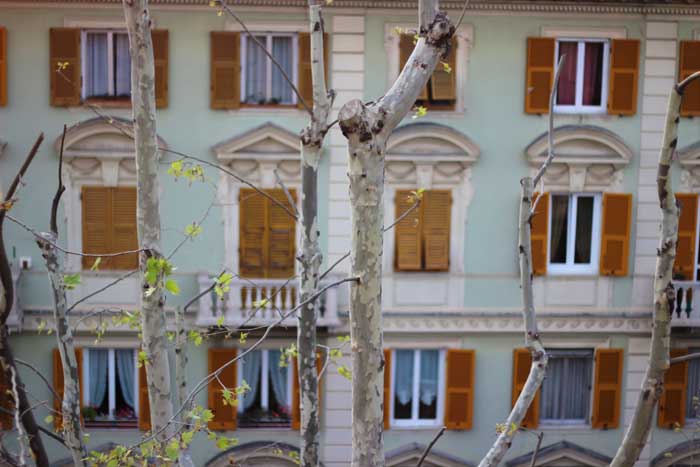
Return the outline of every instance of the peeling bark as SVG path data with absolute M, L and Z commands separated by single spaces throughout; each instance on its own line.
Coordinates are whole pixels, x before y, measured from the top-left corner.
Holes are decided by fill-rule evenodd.
M 183 308 L 178 307 L 175 312 L 176 327 L 175 348 L 175 378 L 177 390 L 177 406 L 180 411 L 179 419 L 181 423 L 186 423 L 182 408 L 186 402 L 187 396 L 187 387 L 186 370 L 188 361 L 187 350 L 187 338 L 185 328 L 185 312 Z M 178 459 L 180 467 L 195 467 L 190 452 L 190 446 L 182 450 Z M 189 425 L 185 425 L 184 430 L 189 429 Z

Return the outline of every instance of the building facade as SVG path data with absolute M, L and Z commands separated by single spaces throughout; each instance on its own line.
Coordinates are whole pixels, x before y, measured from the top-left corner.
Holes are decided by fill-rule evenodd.
M 552 355 L 549 373 L 525 425 L 544 434 L 537 466 L 604 466 L 613 457 L 632 414 L 647 361 L 653 303 L 653 278 L 660 219 L 655 182 L 667 97 L 675 82 L 700 68 L 700 4 L 683 1 L 496 1 L 472 2 L 450 49 L 416 104 L 428 110 L 409 115 L 389 140 L 386 157 L 385 220 L 387 226 L 411 207 L 411 191 L 424 189 L 424 202 L 384 235 L 383 311 L 387 360 L 385 438 L 388 466 L 412 466 L 441 425 L 449 427 L 424 465 L 447 467 L 476 465 L 491 444 L 527 374 L 529 355 L 524 352 L 516 249 L 519 179 L 535 171 L 547 153 L 548 92 L 558 57 L 566 55 L 555 111 L 555 163 L 548 169 L 533 226 L 535 300 L 543 342 Z M 189 344 L 188 380 L 192 385 L 253 342 L 221 337 L 216 325 L 265 327 L 297 302 L 295 253 L 300 230 L 279 205 L 249 189 L 237 176 L 257 185 L 288 207 L 300 196 L 299 133 L 308 118 L 280 73 L 234 20 L 201 0 L 153 0 L 159 145 L 162 149 L 162 213 L 165 250 L 177 248 L 187 225 L 201 226 L 201 233 L 178 249 L 173 259 L 180 295 L 167 297 L 168 314 L 208 287 L 223 269 L 237 274 L 223 300 L 209 293 L 185 313 L 189 329 L 212 333 L 199 345 Z M 135 249 L 135 163 L 127 122 L 131 115 L 128 44 L 120 1 L 0 1 L 0 6 L 0 190 L 6 189 L 40 131 L 47 136 L 12 209 L 13 216 L 38 230 L 47 229 L 50 201 L 55 190 L 61 131 L 66 123 L 63 174 L 67 188 L 60 213 L 60 242 L 70 250 L 97 253 Z M 136 441 L 148 426 L 136 331 L 93 312 L 103 309 L 138 309 L 138 280 L 129 276 L 115 286 L 80 303 L 72 313 L 79 324 L 83 411 L 92 449 Z M 287 466 L 298 442 L 294 369 L 280 366 L 280 350 L 296 340 L 296 320 L 290 316 L 255 353 L 222 375 L 230 386 L 245 380 L 251 388 L 236 410 L 221 406 L 216 387 L 198 394 L 197 402 L 216 411 L 212 428 L 238 438 L 238 446 L 219 453 L 203 435 L 193 442 L 195 465 L 226 466 L 231 456 L 247 465 Z M 329 86 L 337 92 L 334 111 L 350 99 L 375 100 L 391 85 L 410 53 L 418 6 L 411 0 L 336 0 L 325 9 Z M 688 90 L 679 129 L 679 149 L 673 175 L 683 209 L 676 274 L 679 301 L 672 323 L 674 355 L 700 348 L 700 312 L 691 300 L 698 283 L 698 209 L 700 145 L 700 84 Z M 54 337 L 41 329 L 51 316 L 52 300 L 40 253 L 29 233 L 6 221 L 6 242 L 15 268 L 18 297 L 10 317 L 13 350 L 59 385 Z M 690 465 L 700 453 L 697 437 L 700 366 L 696 361 L 671 370 L 654 428 L 638 466 Z M 308 95 L 308 30 L 305 1 L 244 0 L 234 6 L 258 41 L 265 43 L 303 95 Z M 339 261 L 351 247 L 346 142 L 337 125 L 328 134 L 320 170 L 319 224 L 325 268 Z M 350 383 L 331 364 L 321 382 L 323 463 L 328 467 L 350 465 Z M 70 255 L 65 266 L 82 280 L 69 294 L 70 304 L 106 285 L 137 265 L 135 257 L 104 258 L 96 269 L 93 260 Z M 321 304 L 320 340 L 333 347 L 349 332 L 347 288 L 329 289 Z M 524 432 L 517 437 L 505 462 L 508 467 L 529 466 L 536 437 Z M 207 167 L 191 181 L 172 172 L 181 152 L 224 168 Z M 21 372 L 35 399 L 51 401 L 50 392 L 35 374 Z M 53 460 L 68 454 L 54 440 L 45 440 Z M 325 280 L 330 282 L 350 271 L 346 259 Z M 456 19 L 463 2 L 448 1 L 441 4 Z M 338 364 L 350 366 L 347 347 Z M 40 407 L 36 418 L 42 421 L 49 410 Z M 97 342 L 95 328 L 106 332 Z

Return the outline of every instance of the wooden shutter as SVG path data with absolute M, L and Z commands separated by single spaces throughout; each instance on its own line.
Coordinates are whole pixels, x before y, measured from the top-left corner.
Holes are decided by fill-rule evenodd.
M 384 349 L 384 376 L 383 411 L 384 423 L 383 427 L 385 431 L 390 428 L 391 412 L 391 400 L 392 396 L 391 391 L 391 370 L 392 372 L 391 361 L 392 351 L 389 349 Z
M 217 379 L 210 381 L 208 387 L 208 408 L 213 411 L 214 416 L 213 420 L 208 423 L 208 427 L 213 430 L 232 430 L 236 429 L 237 423 L 237 407 L 230 405 L 225 405 L 223 396 L 224 386 L 234 393 L 237 385 L 236 363 L 232 363 L 224 368 Z M 236 348 L 210 348 L 208 351 L 208 369 L 209 375 L 236 358 L 237 352 Z
M 532 271 L 534 275 L 544 275 L 547 271 L 548 228 L 549 220 L 549 193 L 544 193 L 541 198 L 537 203 L 536 210 L 531 220 L 531 243 L 532 265 Z M 539 193 L 535 193 L 533 197 L 533 205 L 540 195 Z
M 291 419 L 291 428 L 294 430 L 300 430 L 301 409 L 300 398 L 300 385 L 297 359 L 295 357 L 292 361 L 292 396 Z M 322 390 L 322 377 L 318 382 L 317 388 L 318 394 L 318 409 L 319 419 L 321 412 Z M 324 357 L 319 351 L 317 354 L 316 366 L 317 374 L 320 374 L 324 364 Z
M 696 249 L 697 212 L 698 210 L 698 195 L 689 193 L 676 193 L 676 199 L 680 206 L 680 215 L 678 227 L 678 237 L 676 251 L 676 256 L 673 269 L 674 277 L 686 280 L 692 280 L 694 276 L 693 272 L 695 263 Z
M 457 39 L 453 36 L 450 51 L 445 60 L 439 61 L 431 78 L 430 83 L 433 100 L 456 100 L 457 96 L 456 91 L 456 65 Z M 444 66 L 443 61 L 449 65 L 450 71 L 446 71 Z
M 139 399 L 138 428 L 142 431 L 149 431 L 151 428 L 150 405 L 148 390 L 148 386 L 146 368 L 144 364 L 142 364 L 139 369 L 138 374 L 138 395 Z
M 601 243 L 600 258 L 600 274 L 612 276 L 626 276 L 628 272 L 628 265 L 632 208 L 632 194 L 622 194 L 604 193 L 603 198 Z
M 268 217 L 267 221 L 268 229 L 268 244 L 265 250 L 269 252 L 266 277 L 286 279 L 294 275 L 295 267 L 296 225 L 296 219 L 289 213 L 294 211 L 283 189 L 272 189 L 265 191 L 280 203 L 278 204 L 269 199 L 265 199 L 268 206 Z M 296 190 L 289 190 L 292 198 L 296 204 Z M 279 205 L 287 206 L 287 211 Z
M 267 239 L 266 217 L 267 199 L 259 193 L 252 189 L 245 188 L 240 190 L 239 197 L 239 269 L 241 276 L 261 278 L 265 278 L 265 258 Z
M 313 102 L 312 62 L 311 57 L 310 33 L 300 32 L 298 35 L 298 84 L 297 89 L 306 103 L 310 106 Z M 328 83 L 329 63 L 329 34 L 325 32 L 323 37 L 324 53 L 324 63 L 326 83 Z M 297 107 L 303 108 L 302 102 L 298 102 Z
M 400 71 L 403 69 L 407 62 L 415 47 L 414 41 L 415 39 L 413 34 L 401 34 L 399 41 L 399 63 Z M 417 100 L 428 100 L 428 83 L 426 86 L 418 97 Z
M 155 100 L 157 108 L 164 108 L 168 106 L 168 69 L 169 47 L 169 37 L 168 30 L 152 30 L 151 32 L 154 54 L 155 78 Z
M 679 81 L 681 81 L 700 69 L 700 41 L 680 41 L 680 48 L 679 73 Z M 700 83 L 696 80 L 687 86 L 684 92 L 681 108 L 681 115 L 685 117 L 696 116 L 700 116 Z
M 623 349 L 597 349 L 595 357 L 595 378 L 591 424 L 593 428 L 604 429 L 610 429 L 617 428 L 619 424 L 622 386 L 623 362 Z
M 551 38 L 531 37 L 527 41 L 526 93 L 525 94 L 525 112 L 531 114 L 547 114 L 549 110 L 549 101 L 555 66 L 555 39 Z
M 659 401 L 657 423 L 658 427 L 672 429 L 677 425 L 681 427 L 685 426 L 685 422 L 688 370 L 688 361 L 672 364 L 665 374 L 663 392 Z M 671 349 L 670 356 L 672 358 L 682 356 L 688 354 L 688 349 Z
M 7 35 L 5 27 L 0 26 L 0 106 L 7 106 L 7 88 L 8 90 L 7 81 Z
M 532 360 L 528 348 L 516 348 L 513 354 L 512 407 L 516 401 L 525 385 L 529 374 Z M 539 388 L 534 399 L 527 412 L 521 424 L 522 427 L 533 429 L 538 427 L 539 420 L 540 390 Z
M 81 191 L 82 209 L 82 249 L 84 253 L 91 254 L 99 254 L 110 252 L 112 231 L 111 226 L 111 195 L 110 188 L 104 187 L 83 186 Z M 96 258 L 92 257 L 83 257 L 82 261 L 84 269 L 88 269 L 93 265 Z M 112 258 L 102 258 L 100 267 L 103 269 L 110 269 Z
M 210 35 L 211 41 L 210 86 L 210 105 L 212 109 L 236 109 L 240 107 L 240 33 L 234 32 L 212 31 Z
M 611 43 L 609 85 L 608 103 L 607 108 L 609 114 L 618 115 L 635 115 L 637 107 L 637 95 L 640 49 L 640 41 L 636 39 L 613 39 Z
M 53 368 L 53 387 L 60 399 L 53 398 L 53 407 L 55 412 L 54 419 L 54 426 L 56 430 L 62 429 L 62 402 L 64 395 L 64 383 L 62 363 L 59 350 L 58 348 L 54 348 L 52 352 Z M 79 400 L 81 411 L 83 406 L 83 395 L 82 348 L 76 346 L 75 350 L 77 365 L 79 388 Z M 81 420 L 82 422 L 82 413 Z
M 137 225 L 136 220 L 136 212 L 137 196 L 135 187 L 120 187 L 110 189 L 111 197 L 111 252 L 120 252 L 134 250 L 138 249 Z M 138 253 L 133 253 L 126 255 L 122 255 L 112 258 L 111 263 L 111 269 L 138 269 Z M 89 259 L 94 262 L 94 257 Z
M 11 430 L 13 427 L 14 408 L 15 408 L 14 400 L 11 390 L 12 387 L 10 374 L 0 370 L 0 406 L 3 410 L 0 413 L 0 430 Z
M 424 261 L 424 269 L 431 271 L 445 271 L 449 270 L 451 203 L 451 190 L 431 190 L 424 193 L 424 200 L 421 207 L 422 211 L 422 225 Z
M 475 355 L 474 350 L 451 349 L 447 351 L 445 413 L 444 425 L 449 429 L 456 430 L 468 430 L 472 428 L 473 408 L 473 399 Z
M 50 62 L 49 66 L 50 76 L 50 105 L 55 106 L 70 106 L 81 105 L 81 94 L 80 29 L 74 28 L 50 28 Z M 65 65 L 59 71 L 59 64 Z
M 421 270 L 422 266 L 421 260 L 422 256 L 421 227 L 420 223 L 421 211 L 422 210 L 420 206 L 408 214 L 399 222 L 395 226 L 395 269 L 398 271 L 412 271 Z M 411 190 L 397 190 L 395 194 L 396 219 L 400 218 L 407 211 L 415 204 L 415 199 Z

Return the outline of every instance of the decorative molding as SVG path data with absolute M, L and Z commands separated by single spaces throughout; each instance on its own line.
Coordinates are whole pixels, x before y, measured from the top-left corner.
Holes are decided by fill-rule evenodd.
M 251 465 L 263 465 L 269 467 L 293 467 L 297 465 L 288 453 L 294 452 L 298 454 L 299 448 L 283 442 L 271 441 L 255 441 L 236 446 L 227 450 L 217 454 L 204 464 L 204 467 L 226 467 L 231 465 L 230 459 L 235 458 L 237 464 L 246 465 L 250 462 Z
M 692 439 L 671 447 L 664 449 L 651 460 L 650 465 L 652 467 L 670 467 L 676 465 L 694 465 L 700 452 L 700 439 Z
M 541 26 L 541 37 L 565 38 L 608 39 L 627 39 L 627 27 L 576 27 L 554 26 Z
M 269 32 L 273 31 L 279 33 L 309 32 L 308 31 L 309 26 L 307 21 L 267 21 L 263 22 L 259 21 L 246 22 L 246 27 L 249 31 L 256 32 Z M 241 32 L 245 31 L 239 23 L 232 19 L 226 18 L 225 30 L 230 31 Z
M 569 466 L 573 465 L 591 467 L 604 467 L 608 466 L 612 459 L 608 457 L 590 449 L 582 447 L 568 441 L 561 441 L 554 444 L 541 448 L 537 454 L 537 460 L 534 467 L 548 467 Z M 527 467 L 531 465 L 533 454 L 534 453 L 530 452 L 514 458 L 506 462 L 506 467 Z
M 87 29 L 126 29 L 126 24 L 124 18 L 119 16 L 109 17 L 98 17 L 92 16 L 80 17 L 69 16 L 64 18 L 64 27 Z M 151 27 L 155 27 L 154 23 Z
M 415 465 L 421 457 L 427 446 L 414 442 L 388 451 L 385 456 L 386 460 L 386 467 L 397 467 L 409 465 Z M 444 467 L 469 467 L 473 464 L 468 463 L 460 458 L 433 448 L 425 459 L 425 466 Z

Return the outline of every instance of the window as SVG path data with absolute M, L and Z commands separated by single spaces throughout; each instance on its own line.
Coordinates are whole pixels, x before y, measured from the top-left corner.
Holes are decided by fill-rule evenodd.
M 439 350 L 395 350 L 391 385 L 392 391 L 392 426 L 434 425 L 442 422 L 442 418 L 444 399 L 444 352 Z
M 243 34 L 241 38 L 242 61 L 241 86 L 243 103 L 257 105 L 296 104 L 296 96 L 280 70 L 257 44 L 254 40 Z M 265 46 L 290 79 L 296 84 L 297 56 L 297 36 L 293 34 L 273 34 L 255 34 L 255 39 Z
M 456 71 L 456 59 L 457 39 L 453 38 L 452 44 L 447 58 L 443 61 L 439 61 L 426 86 L 421 93 L 416 101 L 416 105 L 421 105 L 434 110 L 454 110 L 457 98 L 456 81 L 455 75 Z M 414 49 L 414 45 L 415 38 L 414 34 L 402 34 L 400 38 L 399 49 L 399 66 L 402 70 Z
M 85 390 L 83 394 L 83 406 L 82 413 L 87 425 L 100 426 L 111 426 L 115 424 L 126 425 L 136 427 L 138 416 L 138 380 L 136 360 L 136 353 L 134 349 L 120 349 L 91 348 L 83 350 L 83 381 Z
M 83 30 L 82 34 L 83 52 L 83 98 L 130 98 L 131 82 L 129 45 L 128 34 L 124 31 L 113 31 Z
M 240 364 L 241 368 L 240 374 L 241 384 L 245 383 L 251 388 L 240 399 L 238 407 L 238 422 L 240 426 L 289 426 L 291 421 L 292 379 L 291 365 L 280 366 L 282 354 L 279 350 L 257 350 L 246 354 Z
M 589 422 L 593 367 L 593 350 L 583 349 L 585 350 L 548 350 L 549 360 L 546 377 L 542 384 L 540 403 L 540 417 L 543 424 L 581 424 Z
M 567 55 L 560 74 L 555 107 L 555 112 L 566 113 L 589 113 L 606 112 L 606 108 L 608 88 L 609 44 L 608 40 L 594 39 L 578 40 L 574 39 L 557 39 L 556 45 L 557 64 L 562 56 Z
M 688 362 L 686 410 L 686 418 L 689 420 L 700 420 L 700 359 L 693 359 Z M 688 353 L 692 354 L 700 352 L 700 348 L 693 349 L 690 349 Z
M 553 273 L 571 273 L 592 274 L 598 271 L 600 240 L 601 199 L 599 194 L 552 194 L 551 198 L 549 236 L 549 271 Z

